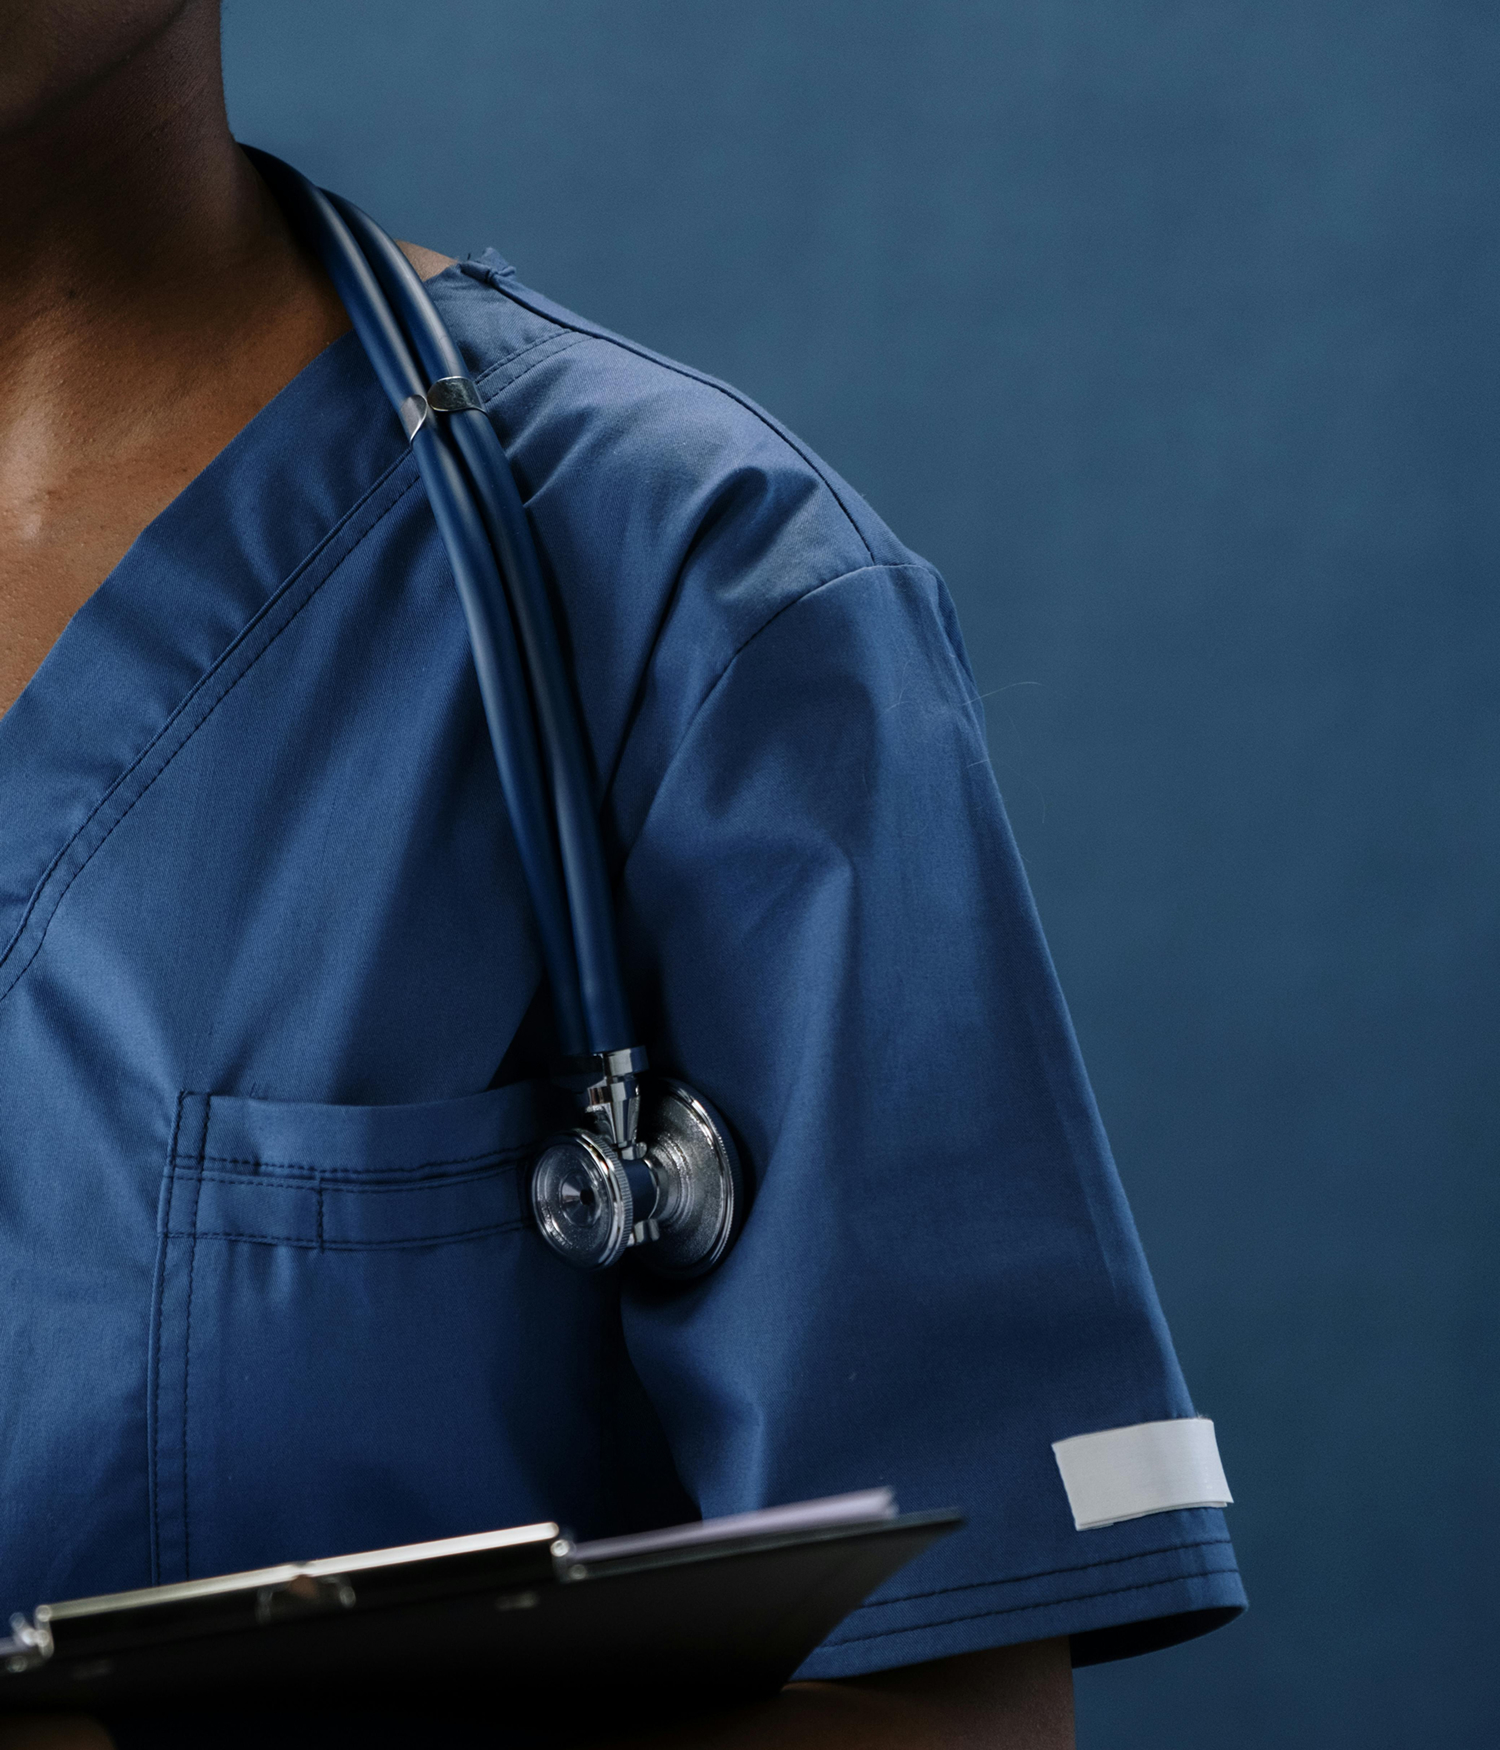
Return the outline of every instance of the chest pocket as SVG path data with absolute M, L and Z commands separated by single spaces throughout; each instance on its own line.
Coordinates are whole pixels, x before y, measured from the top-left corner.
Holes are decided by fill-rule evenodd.
M 297 1104 L 183 1093 L 161 1194 L 149 1385 L 153 1573 L 158 1583 L 555 1517 L 584 1529 L 599 1519 L 602 1384 L 618 1340 L 617 1289 L 605 1278 L 583 1277 L 553 1256 L 532 1227 L 526 1207 L 527 1172 L 544 1126 L 532 1088 L 525 1084 L 432 1104 L 368 1107 Z

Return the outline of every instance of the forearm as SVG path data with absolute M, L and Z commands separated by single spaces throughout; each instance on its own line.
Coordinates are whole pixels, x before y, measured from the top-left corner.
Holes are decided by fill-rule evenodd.
M 842 1682 L 794 1684 L 763 1702 L 664 1730 L 635 1734 L 601 1743 L 596 1750 L 868 1750 L 1074 1750 L 1071 1672 L 1067 1640 L 1060 1639 L 944 1660 Z

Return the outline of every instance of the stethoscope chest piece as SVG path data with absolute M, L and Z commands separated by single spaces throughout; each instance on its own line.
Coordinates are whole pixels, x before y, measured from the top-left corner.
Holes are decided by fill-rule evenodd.
M 543 1237 L 564 1259 L 584 1269 L 606 1268 L 634 1247 L 642 1263 L 659 1275 L 683 1280 L 705 1273 L 723 1257 L 734 1237 L 743 1202 L 738 1157 L 722 1120 L 712 1106 L 683 1083 L 663 1076 L 642 1079 L 638 1141 L 628 1155 L 595 1131 L 581 1128 L 549 1141 L 535 1164 L 530 1191 L 534 1215 Z
M 618 956 L 609 873 L 601 841 L 587 749 L 525 506 L 461 353 L 402 250 L 357 208 L 324 193 L 278 160 L 255 152 L 253 158 L 325 265 L 411 445 L 454 575 L 471 635 L 475 671 L 547 970 L 564 1072 L 558 1080 L 583 1097 L 587 1125 L 550 1140 L 534 1166 L 530 1201 L 540 1233 L 563 1258 L 587 1270 L 614 1264 L 632 1248 L 660 1275 L 688 1279 L 713 1268 L 732 1244 L 743 1203 L 736 1152 L 718 1113 L 682 1082 L 646 1076 L 647 1053 L 636 1044 Z
M 742 1189 L 739 1163 L 733 1144 L 717 1111 L 685 1084 L 665 1077 L 648 1082 L 641 1127 L 648 1140 L 648 1158 L 658 1185 L 659 1202 L 652 1219 L 659 1232 L 642 1253 L 642 1261 L 658 1274 L 686 1279 L 708 1271 L 721 1260 L 733 1240 L 742 1211 Z
M 550 1141 L 533 1169 L 531 1196 L 535 1220 L 546 1242 L 567 1261 L 585 1269 L 601 1268 L 620 1259 L 631 1242 L 633 1227 L 633 1195 L 622 1161 L 591 1132 L 580 1129 Z

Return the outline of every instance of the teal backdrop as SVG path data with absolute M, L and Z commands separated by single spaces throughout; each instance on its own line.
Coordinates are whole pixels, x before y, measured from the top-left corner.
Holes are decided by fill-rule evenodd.
M 1500 10 L 1468 0 L 923 0 L 420 0 L 229 0 L 226 67 L 235 129 L 361 202 L 397 233 L 458 255 L 494 244 L 530 283 L 597 319 L 742 386 L 812 442 L 949 580 L 986 700 L 993 758 L 1192 1389 L 1221 1435 L 1251 1613 L 1208 1641 L 1079 1676 L 1084 1750 L 1391 1750 L 1500 1743 L 1493 1595 L 1497 1550 L 1497 921 L 1500 893 L 1496 330 L 1500 299 Z

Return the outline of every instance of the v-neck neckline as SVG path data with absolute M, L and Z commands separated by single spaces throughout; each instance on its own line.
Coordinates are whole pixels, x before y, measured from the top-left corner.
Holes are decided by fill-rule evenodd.
M 334 341 L 299 370 L 146 526 L 69 621 L 0 722 L 0 959 L 4 958 L 50 868 L 107 794 L 160 733 L 179 706 L 296 569 L 406 452 L 399 425 L 385 402 L 355 333 Z M 427 283 L 441 294 L 462 277 L 456 263 Z

